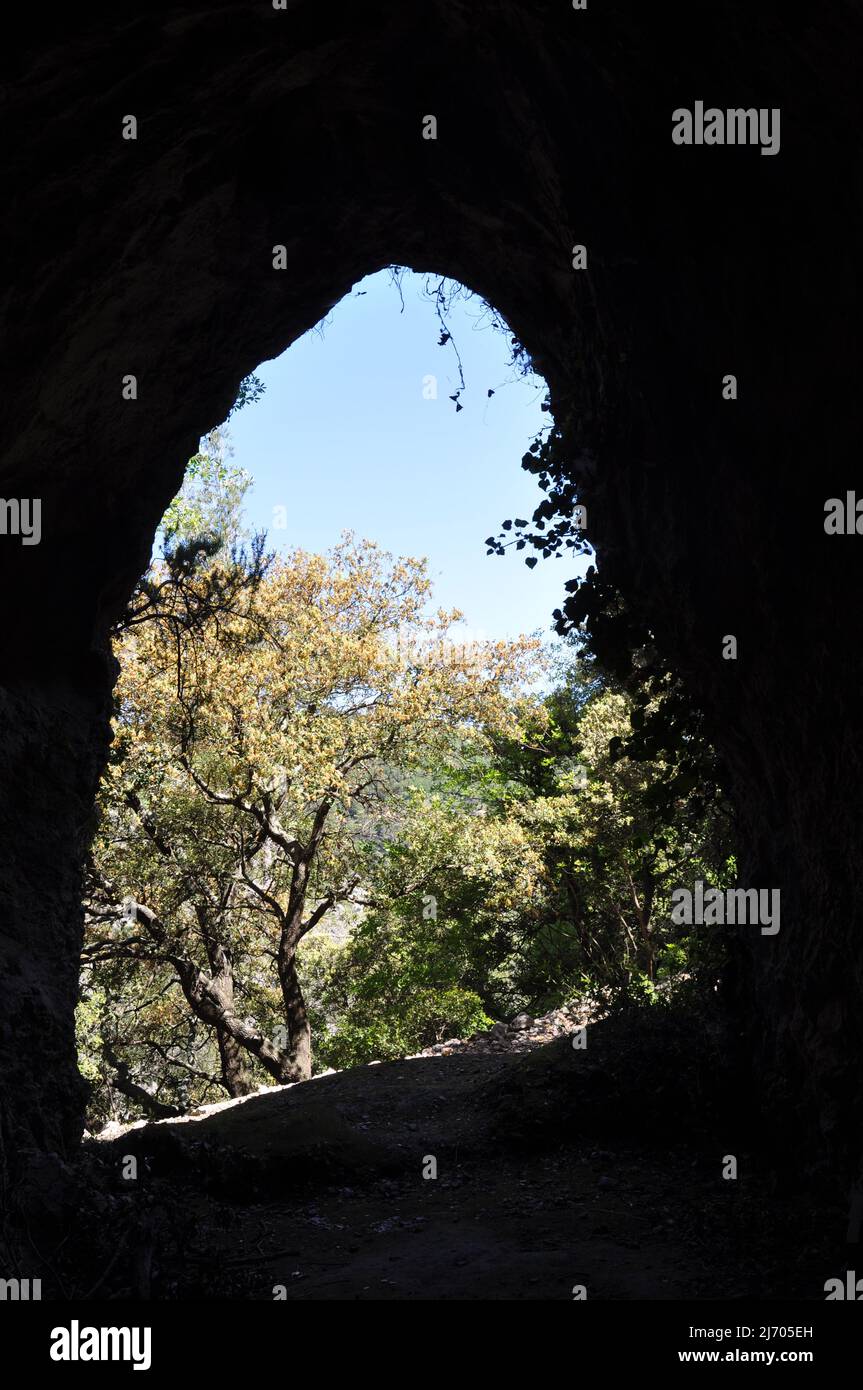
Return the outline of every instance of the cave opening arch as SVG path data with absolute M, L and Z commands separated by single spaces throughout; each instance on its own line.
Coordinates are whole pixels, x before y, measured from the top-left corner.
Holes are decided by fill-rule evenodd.
M 789 1135 L 806 1131 L 854 1164 L 860 1154 L 863 967 L 860 896 L 861 656 L 852 647 L 863 568 L 855 543 L 824 536 L 824 497 L 845 495 L 863 422 L 854 380 L 854 250 L 860 218 L 844 169 L 855 168 L 861 101 L 845 56 L 858 45 L 861 19 L 846 6 L 837 21 L 770 2 L 757 13 L 736 0 L 702 18 L 709 32 L 695 50 L 686 27 L 632 2 L 584 28 L 585 15 L 544 4 L 456 6 L 270 7 L 223 2 L 204 13 L 77 18 L 75 62 L 66 57 L 67 30 L 25 33 L 14 58 L 21 81 L 9 104 L 16 216 L 7 237 L 5 400 L 2 430 L 4 497 L 42 500 L 42 543 L 0 549 L 4 595 L 2 833 L 3 1124 L 10 1145 L 67 1151 L 80 1133 L 83 1092 L 75 1074 L 72 1024 L 80 943 L 80 864 L 106 748 L 111 677 L 105 634 L 145 564 L 155 526 L 205 423 L 225 416 L 239 379 L 319 320 L 359 277 L 392 262 L 448 272 L 499 307 L 549 383 L 556 417 L 571 418 L 592 530 L 607 570 L 712 717 L 744 831 L 746 881 L 783 888 L 783 929 L 770 944 L 741 941 L 739 1000 L 764 1103 Z M 669 136 L 670 114 L 687 95 L 732 85 L 741 104 L 785 108 L 782 154 L 764 161 L 753 151 L 676 149 Z M 730 411 L 720 381 L 732 369 L 746 388 Z M 721 662 L 721 638 L 735 633 L 746 661 Z M 138 140 L 121 139 L 122 116 L 137 109 Z M 848 234 L 837 239 L 823 208 L 840 210 Z M 438 115 L 437 140 L 422 139 L 427 113 Z M 574 246 L 588 247 L 587 269 L 574 269 Z M 285 270 L 273 271 L 273 246 L 286 247 Z M 123 399 L 124 377 L 136 377 L 137 398 Z
M 335 549 L 351 574 L 364 570 L 372 593 L 380 587 L 379 566 L 405 566 L 404 622 L 426 624 L 460 609 L 437 630 L 436 645 L 447 652 L 437 676 L 448 690 L 450 663 L 467 682 L 465 695 L 494 722 L 500 716 L 472 680 L 472 659 L 482 651 L 499 671 L 504 700 L 512 678 L 485 644 L 504 642 L 516 664 L 521 643 L 556 644 L 558 661 L 575 655 L 551 635 L 552 617 L 573 567 L 490 559 L 483 537 L 507 516 L 531 515 L 544 494 L 517 464 L 538 435 L 551 432 L 544 387 L 501 318 L 462 285 L 416 277 L 399 267 L 389 274 L 364 278 L 326 321 L 279 358 L 259 366 L 238 397 L 263 396 L 205 438 L 155 553 L 170 555 L 181 528 L 210 517 L 228 536 L 266 533 L 266 551 L 296 574 L 310 553 L 326 566 Z M 161 559 L 120 623 L 113 648 L 121 663 L 112 769 L 101 790 L 102 824 L 88 860 L 87 916 L 80 1029 L 82 1069 L 100 1078 L 88 1125 L 118 1119 L 111 1086 L 146 1103 L 142 1083 L 184 1105 L 190 1064 L 217 1076 L 211 1019 L 152 923 L 175 924 L 190 972 L 193 961 L 231 1005 L 233 1034 L 215 1026 L 225 1087 L 243 1094 L 252 1075 L 293 1076 L 291 1068 L 259 1050 L 286 1026 L 249 984 L 265 977 L 282 932 L 264 950 L 258 926 L 276 915 L 274 881 L 288 895 L 283 833 L 292 815 L 299 847 L 307 821 L 289 789 L 289 746 L 271 769 L 279 830 L 271 832 L 269 794 L 257 800 L 263 769 L 240 797 L 258 807 L 247 835 L 265 824 L 272 852 L 247 871 L 269 885 L 251 912 L 242 888 L 228 882 L 229 908 L 213 911 L 212 894 L 176 881 L 165 858 L 173 839 L 177 863 L 196 862 L 185 817 L 147 768 L 164 765 L 171 788 L 187 773 L 158 700 L 161 646 L 151 638 L 180 611 L 194 611 L 196 588 L 181 565 L 177 590 L 169 582 L 164 611 L 153 587 L 175 572 Z M 294 995 L 285 1016 L 303 1020 L 303 1065 L 345 1065 L 346 1053 L 326 1059 L 327 1034 L 316 1020 L 310 1034 L 304 975 L 284 966 L 277 979 L 291 979 Z M 371 877 L 320 902 L 314 940 L 330 946 L 359 898 L 371 895 Z M 412 815 L 403 797 L 375 792 L 367 805 L 358 790 L 347 799 L 385 838 L 387 818 Z M 140 1023 L 139 989 L 157 990 L 154 970 L 165 983 L 172 1022 L 156 1022 L 152 1047 Z M 504 1000 L 476 963 L 473 972 L 491 1016 L 514 1016 L 537 998 Z M 287 720 L 302 708 L 302 653 L 286 609 L 281 640 L 298 659 L 297 690 L 281 689 Z M 163 1075 L 164 1041 L 176 1028 L 189 1049 L 168 1082 Z M 432 739 L 425 754 L 450 794 L 455 769 Z M 196 636 L 193 619 L 182 667 L 206 664 L 207 638 Z M 407 661 L 421 626 L 382 634 Z M 348 828 L 331 809 L 326 820 L 330 865 Z M 398 739 L 386 759 L 399 779 L 414 764 Z M 368 676 L 398 701 L 399 685 L 373 667 Z M 520 676 L 525 694 L 536 689 L 540 670 L 532 660 Z M 126 930 L 119 904 L 138 902 L 147 904 Z M 180 635 L 168 645 L 168 674 L 180 670 Z M 201 812 L 208 799 L 197 780 L 187 791 Z M 201 922 L 212 924 L 209 953 L 201 956 Z M 285 594 L 268 567 L 261 579 L 275 596 Z M 457 976 L 453 995 L 464 1018 L 467 997 Z M 240 1020 L 236 1002 L 246 998 L 257 1020 Z M 291 932 L 302 927 L 305 911 L 293 907 Z M 324 665 L 315 702 L 319 707 L 330 669 Z M 265 743 L 283 747 L 278 728 L 270 728 Z M 262 740 L 254 707 L 244 716 Z M 243 669 L 252 683 L 259 668 L 253 658 Z M 423 612 L 412 615 L 412 602 L 425 593 Z M 413 1047 L 436 1041 L 433 1034 L 414 1037 Z M 348 744 L 362 735 L 345 727 L 340 731 Z M 233 656 L 225 649 L 225 693 Z M 134 947 L 145 951 L 143 981 Z M 217 866 L 204 856 L 205 880 Z M 152 672 L 141 688 L 134 672 Z M 318 884 L 319 856 L 309 861 Z M 107 1038 L 114 1057 L 98 1047 Z M 295 957 L 303 966 L 307 942 Z M 134 806 L 122 793 L 133 786 Z M 380 592 L 386 610 L 395 600 Z M 195 686 L 192 670 L 181 685 Z

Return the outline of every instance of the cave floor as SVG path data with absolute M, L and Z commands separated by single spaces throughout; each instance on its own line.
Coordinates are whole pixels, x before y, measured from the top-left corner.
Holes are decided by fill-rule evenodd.
M 838 1211 L 816 1211 L 800 1191 L 777 1195 L 775 1181 L 740 1152 L 738 1181 L 721 1180 L 722 1150 L 695 1140 L 668 1142 L 659 1136 L 609 1137 L 557 1132 L 553 1076 L 543 1122 L 533 1133 L 513 1132 L 510 1081 L 517 1057 L 441 1056 L 370 1065 L 230 1103 L 200 1117 L 143 1126 L 87 1149 L 111 1180 L 101 1223 L 113 1249 L 125 1248 L 93 1296 L 123 1298 L 488 1300 L 820 1298 L 834 1259 Z M 138 1154 L 139 1178 L 133 1185 L 116 1176 L 128 1154 Z M 536 1111 L 536 1086 L 528 1104 Z

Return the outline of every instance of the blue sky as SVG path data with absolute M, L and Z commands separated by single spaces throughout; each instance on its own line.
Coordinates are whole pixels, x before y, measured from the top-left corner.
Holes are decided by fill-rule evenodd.
M 327 551 L 345 529 L 377 542 L 396 555 L 427 556 L 436 605 L 465 612 L 464 636 L 502 638 L 547 629 L 577 562 L 542 558 L 531 572 L 513 550 L 503 557 L 487 556 L 484 541 L 508 517 L 530 517 L 541 495 L 534 478 L 519 468 L 522 454 L 548 417 L 539 409 L 545 386 L 540 378 L 517 379 L 508 362 L 508 338 L 489 327 L 481 328 L 482 306 L 478 300 L 456 302 L 446 320 L 462 359 L 465 381 L 460 413 L 448 397 L 460 386 L 453 346 L 438 347 L 440 329 L 433 304 L 420 294 L 424 279 L 406 271 L 402 284 L 404 307 L 387 271 L 363 279 L 333 311 L 321 330 L 308 333 L 279 357 L 257 368 L 267 392 L 232 418 L 230 428 L 235 462 L 256 480 L 247 500 L 247 518 L 253 530 L 267 529 L 271 548 Z M 437 377 L 437 399 L 424 399 L 424 380 Z M 277 507 L 285 507 L 286 528 L 274 529 Z

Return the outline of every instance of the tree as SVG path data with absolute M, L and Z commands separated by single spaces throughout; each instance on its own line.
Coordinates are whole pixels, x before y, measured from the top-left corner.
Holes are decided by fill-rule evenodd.
M 324 1060 L 336 1066 L 403 1055 L 454 1034 L 461 1036 L 525 1009 L 538 1013 L 592 990 L 620 998 L 654 994 L 659 981 L 718 963 L 722 942 L 685 933 L 670 921 L 671 889 L 698 876 L 722 885 L 733 877 L 728 820 L 718 803 L 705 811 L 702 787 L 681 788 L 674 763 L 658 757 L 638 762 L 621 751 L 634 707 L 631 697 L 600 679 L 593 664 L 568 646 L 554 687 L 542 701 L 521 701 L 516 736 L 490 731 L 487 741 L 427 767 L 415 815 L 386 848 L 387 900 L 356 924 L 344 945 L 320 944 L 310 956 L 309 967 Z M 436 856 L 446 847 L 446 868 L 435 867 Z M 665 793 L 671 784 L 679 788 L 671 806 Z
M 499 746 L 500 799 L 542 850 L 552 890 L 534 924 L 534 936 L 524 960 L 535 971 L 534 991 L 553 995 L 562 977 L 586 979 L 625 992 L 643 983 L 652 988 L 660 970 L 685 961 L 716 959 L 716 943 L 685 941 L 670 923 L 670 893 L 676 885 L 702 876 L 719 885 L 732 880 L 734 869 L 729 815 L 714 785 L 685 774 L 687 756 L 652 750 L 652 756 L 631 757 L 632 725 L 643 717 L 641 705 L 622 688 L 599 678 L 595 664 L 581 652 L 565 678 L 546 700 L 544 729 L 531 729 L 525 742 Z M 543 960 L 549 968 L 543 985 Z
M 496 1006 L 496 976 L 533 901 L 545 891 L 543 860 L 520 825 L 512 817 L 487 815 L 488 806 L 477 789 L 467 796 L 454 786 L 445 766 L 431 767 L 413 788 L 404 824 L 384 848 L 376 874 L 376 893 L 342 945 L 321 939 L 303 960 L 320 1028 L 318 1044 L 322 1061 L 337 1067 L 402 1056 L 452 1036 L 467 1036 L 491 1023 L 488 1010 Z
M 536 660 L 535 641 L 454 645 L 449 634 L 458 613 L 425 614 L 431 588 L 422 562 L 390 558 L 372 544 L 348 538 L 328 557 L 298 551 L 267 566 L 252 583 L 227 585 L 229 567 L 217 551 L 185 575 L 182 621 L 171 605 L 153 604 L 144 621 L 128 623 L 115 648 L 120 661 L 115 741 L 102 795 L 102 826 L 94 846 L 87 960 L 147 968 L 180 990 L 189 1010 L 218 1036 L 223 1084 L 233 1095 L 248 1085 L 239 1060 L 251 1055 L 278 1083 L 303 1079 L 311 1072 L 310 1023 L 297 969 L 298 944 L 342 903 L 369 904 L 373 884 L 379 901 L 387 841 L 411 810 L 405 774 L 433 759 L 490 746 L 491 734 L 516 736 L 519 722 L 515 696 Z M 274 1036 L 237 1006 L 238 987 L 245 1000 L 278 993 Z M 228 587 L 231 601 L 211 606 L 205 597 Z M 385 889 L 390 898 L 422 887 L 419 882 Z M 149 581 L 158 588 L 165 577 L 157 566 Z

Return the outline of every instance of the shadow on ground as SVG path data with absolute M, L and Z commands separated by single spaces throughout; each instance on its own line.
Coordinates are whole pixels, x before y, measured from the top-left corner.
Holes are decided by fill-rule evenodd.
M 778 1179 L 755 1149 L 749 1110 L 722 1039 L 701 1021 L 649 1010 L 636 1019 L 612 1017 L 591 1027 L 584 1052 L 563 1038 L 526 1056 L 437 1056 L 356 1068 L 219 1107 L 214 1113 L 130 1129 L 109 1143 L 90 1141 L 77 1164 L 65 1170 L 66 1210 L 42 1212 L 67 1227 L 61 1245 L 35 1222 L 36 1250 L 52 1249 L 46 1292 L 100 1298 L 403 1299 L 571 1299 L 581 1287 L 589 1299 L 823 1298 L 824 1280 L 846 1264 L 842 1197 L 810 1173 Z M 737 1159 L 737 1179 L 722 1178 L 730 1154 Z

